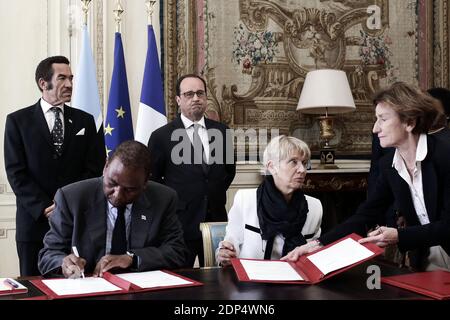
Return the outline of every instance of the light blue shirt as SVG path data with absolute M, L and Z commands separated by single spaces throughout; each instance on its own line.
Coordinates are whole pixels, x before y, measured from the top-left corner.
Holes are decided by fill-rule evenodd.
M 105 254 L 109 254 L 111 250 L 111 244 L 112 238 L 115 222 L 117 218 L 117 208 L 112 206 L 113 205 L 108 202 L 107 222 L 106 245 L 106 249 Z M 127 249 L 129 249 L 130 228 L 131 222 L 131 214 L 132 204 L 128 204 L 126 207 L 125 214 L 126 231 L 127 243 Z

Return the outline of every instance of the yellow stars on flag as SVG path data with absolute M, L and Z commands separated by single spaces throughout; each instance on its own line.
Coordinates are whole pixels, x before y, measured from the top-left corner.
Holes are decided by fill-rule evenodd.
M 126 112 L 124 111 L 122 105 L 119 109 L 115 109 L 115 110 L 117 113 L 117 118 L 121 118 L 123 119 Z
M 108 123 L 107 127 L 104 128 L 105 136 L 109 134 L 111 137 L 112 135 L 112 131 L 116 128 L 111 127 L 109 123 Z
M 111 150 L 107 148 L 109 147 L 105 146 L 107 156 L 109 156 L 109 153 L 113 150 Z
M 109 134 L 110 136 L 114 135 L 112 133 L 112 131 L 116 129 L 113 126 L 112 128 L 109 122 L 108 125 L 104 128 L 105 136 Z M 122 105 L 119 109 L 115 109 L 115 110 L 117 113 L 117 118 L 121 118 L 124 119 L 124 116 L 126 112 L 123 108 Z

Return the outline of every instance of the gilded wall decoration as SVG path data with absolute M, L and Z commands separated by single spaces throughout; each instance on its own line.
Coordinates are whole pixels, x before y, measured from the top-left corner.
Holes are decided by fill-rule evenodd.
M 421 21 L 417 14 L 426 5 L 425 1 L 404 0 L 400 1 L 378 0 L 355 1 L 295 0 L 231 0 L 227 1 L 201 0 L 186 0 L 177 2 L 177 14 L 175 28 L 178 41 L 170 53 L 172 60 L 165 60 L 169 65 L 184 66 L 184 72 L 197 72 L 203 74 L 208 83 L 208 110 L 234 129 L 278 129 L 280 133 L 296 135 L 306 141 L 316 153 L 319 148 L 319 128 L 314 116 L 302 115 L 295 111 L 306 73 L 314 69 L 331 68 L 344 70 L 347 74 L 357 108 L 356 112 L 337 116 L 335 127 L 336 137 L 330 142 L 336 148 L 338 157 L 366 157 L 371 152 L 371 131 L 374 118 L 371 96 L 379 88 L 399 80 L 419 85 L 421 72 L 418 65 L 423 58 L 425 50 L 418 47 L 417 29 Z M 434 27 L 434 38 L 439 38 L 439 50 L 434 50 L 444 66 L 448 66 L 448 30 L 443 31 L 442 10 L 447 8 L 447 0 L 441 3 L 434 2 L 434 10 L 440 12 L 439 28 Z M 166 73 L 166 86 L 172 87 L 176 76 Z M 195 51 L 202 60 L 193 63 L 188 54 Z M 447 77 L 435 70 L 434 74 L 440 77 L 440 83 L 449 83 Z M 169 114 L 173 115 L 173 106 L 169 106 Z M 166 92 L 173 101 L 174 92 L 170 93 Z M 164 24 L 170 28 L 175 22 Z M 166 6 L 165 11 L 174 10 Z M 171 46 L 169 41 L 164 47 Z

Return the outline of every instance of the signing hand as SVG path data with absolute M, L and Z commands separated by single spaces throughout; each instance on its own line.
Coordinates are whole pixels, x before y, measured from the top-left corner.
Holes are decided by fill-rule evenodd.
M 230 242 L 226 241 L 222 241 L 220 244 L 220 247 L 217 258 L 219 265 L 225 267 L 231 264 L 230 258 L 235 258 L 237 257 L 235 248 L 234 247 Z
M 63 259 L 62 266 L 61 265 L 63 275 L 67 278 L 74 278 L 76 279 L 81 277 L 81 273 L 84 272 L 84 268 L 86 264 L 86 260 L 82 258 L 78 257 L 77 258 L 74 254 L 70 254 Z
M 125 254 L 123 255 L 106 255 L 101 258 L 98 262 L 95 268 L 93 275 L 95 277 L 102 277 L 104 272 L 106 272 L 111 269 L 116 268 L 120 268 L 125 269 L 129 268 L 132 264 L 133 260 L 129 255 Z
M 391 244 L 395 244 L 398 243 L 398 230 L 394 228 L 386 227 L 379 227 L 379 228 L 369 233 L 367 237 L 359 240 L 358 242 L 362 244 L 365 243 L 369 242 L 373 243 L 382 248 L 387 246 Z
M 44 209 L 44 214 L 47 219 L 50 218 L 50 217 L 54 210 L 55 206 L 54 202 L 53 204 L 48 207 Z

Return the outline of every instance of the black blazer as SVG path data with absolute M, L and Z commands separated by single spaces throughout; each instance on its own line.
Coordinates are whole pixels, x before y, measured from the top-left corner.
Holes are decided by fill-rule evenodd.
M 45 208 L 51 205 L 57 189 L 70 183 L 87 178 L 100 176 L 106 159 L 103 135 L 97 133 L 93 117 L 86 112 L 66 106 L 64 108 L 64 131 L 63 154 L 59 157 L 55 154 L 50 132 L 39 101 L 35 105 L 21 109 L 8 115 L 6 120 L 4 142 L 4 148 L 5 166 L 8 180 L 16 196 L 17 211 L 16 216 L 16 241 L 37 241 L 41 242 L 49 228 L 48 220 L 43 214 Z M 84 134 L 79 133 L 84 129 Z
M 149 140 L 148 146 L 152 156 L 152 180 L 162 183 L 176 190 L 179 198 L 178 214 L 184 230 L 186 240 L 200 239 L 199 223 L 205 221 L 227 221 L 227 213 L 225 208 L 226 200 L 226 192 L 235 176 L 234 150 L 231 135 L 226 131 L 228 127 L 221 123 L 205 118 L 205 125 L 208 130 L 211 149 L 218 145 L 218 141 L 213 137 L 216 132 L 221 140 L 229 142 L 220 144 L 222 149 L 212 150 L 211 158 L 218 157 L 216 163 L 210 164 L 206 173 L 201 164 L 186 163 L 176 164 L 171 157 L 172 150 L 181 157 L 186 156 L 188 160 L 192 161 L 193 148 L 185 129 L 180 116 L 173 121 L 153 132 Z M 175 142 L 171 140 L 172 135 L 176 129 L 182 129 L 174 133 Z M 180 142 L 184 143 L 185 149 L 180 149 Z M 226 157 L 230 158 L 227 164 Z
M 375 189 L 376 181 L 380 171 L 379 166 L 379 162 L 382 157 L 391 152 L 394 153 L 396 148 L 385 148 L 381 147 L 379 139 L 377 135 L 373 133 L 372 138 L 372 147 L 371 160 L 370 169 L 368 177 L 368 193 L 371 194 Z
M 403 251 L 428 248 L 440 244 L 449 255 L 450 252 L 450 141 L 428 134 L 427 139 L 428 150 L 426 158 L 422 162 L 422 178 L 425 203 L 430 222 L 426 225 L 421 225 L 416 214 L 408 185 L 392 166 L 393 157 L 394 153 L 389 153 L 380 160 L 380 173 L 375 186 L 375 191 L 371 193 L 366 201 L 360 206 L 355 214 L 343 223 L 339 225 L 329 232 L 321 236 L 320 241 L 325 245 L 352 232 L 365 236 L 368 229 L 375 225 L 378 215 L 383 214 L 390 204 L 394 203 L 394 207 L 405 219 L 407 227 L 399 230 L 399 249 Z

